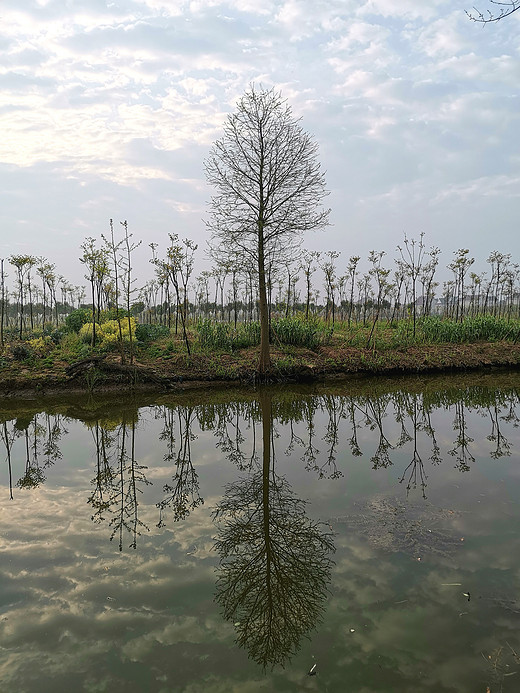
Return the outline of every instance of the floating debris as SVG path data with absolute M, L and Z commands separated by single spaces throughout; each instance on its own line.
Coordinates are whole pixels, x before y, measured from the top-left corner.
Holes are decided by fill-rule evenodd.
M 453 519 L 461 513 L 449 509 L 439 508 L 430 503 L 412 504 L 404 504 L 400 499 L 377 496 L 364 503 L 355 503 L 356 510 L 349 515 L 331 518 L 329 521 L 335 525 L 344 525 L 365 535 L 373 546 L 384 551 L 400 551 L 408 555 L 412 560 L 420 562 L 431 556 L 451 557 L 456 551 L 460 551 L 463 544 L 459 533 L 452 530 Z

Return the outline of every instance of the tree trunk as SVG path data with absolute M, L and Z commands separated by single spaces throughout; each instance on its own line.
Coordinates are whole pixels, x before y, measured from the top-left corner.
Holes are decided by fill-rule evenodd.
M 269 371 L 271 367 L 269 340 L 269 318 L 266 286 L 263 230 L 259 228 L 258 249 L 259 300 L 260 316 L 261 339 L 260 346 L 260 354 L 258 368 L 259 374 L 263 375 Z

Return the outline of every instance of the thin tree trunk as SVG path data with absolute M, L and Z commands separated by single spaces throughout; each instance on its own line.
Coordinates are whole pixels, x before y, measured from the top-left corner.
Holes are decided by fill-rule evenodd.
M 259 299 L 261 336 L 260 353 L 258 368 L 259 373 L 263 375 L 269 371 L 271 367 L 269 340 L 269 315 L 267 297 L 263 236 L 263 231 L 259 228 L 258 249 Z

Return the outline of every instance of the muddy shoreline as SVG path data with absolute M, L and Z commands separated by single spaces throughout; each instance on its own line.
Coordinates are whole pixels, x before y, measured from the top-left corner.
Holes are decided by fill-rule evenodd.
M 233 353 L 211 354 L 176 354 L 166 359 L 145 359 L 138 357 L 134 364 L 121 366 L 118 356 L 110 355 L 81 363 L 56 362 L 50 367 L 13 361 L 4 364 L 0 371 L 0 396 L 4 398 L 35 397 L 50 395 L 132 391 L 159 393 L 236 386 L 253 387 L 261 383 L 256 373 L 257 349 L 249 349 Z M 400 349 L 379 351 L 351 348 L 323 347 L 315 352 L 301 348 L 273 349 L 272 354 L 273 367 L 267 379 L 268 383 L 309 383 L 382 376 L 395 376 L 458 372 L 520 369 L 520 344 L 508 342 L 488 343 L 424 345 Z

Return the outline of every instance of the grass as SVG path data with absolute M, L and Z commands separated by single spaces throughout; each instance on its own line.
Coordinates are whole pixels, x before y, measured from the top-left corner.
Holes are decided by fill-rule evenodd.
M 509 341 L 516 343 L 520 341 L 520 320 L 511 320 L 489 316 L 481 316 L 469 317 L 460 322 L 430 316 L 418 319 L 414 337 L 412 320 L 400 320 L 392 326 L 383 322 L 376 325 L 371 343 L 374 350 L 403 349 L 414 345 L 435 344 L 462 344 L 467 343 Z M 360 324 L 354 324 L 350 328 L 345 324 L 340 323 L 335 330 L 332 342 L 337 345 L 342 344 L 357 348 L 365 348 L 371 327 Z
M 260 345 L 260 326 L 259 322 L 242 323 L 235 326 L 229 323 L 215 322 L 208 319 L 201 319 L 196 326 L 198 345 L 201 350 L 217 350 L 231 352 L 250 347 Z M 306 320 L 301 317 L 296 317 L 276 319 L 271 321 L 270 337 L 273 344 L 300 346 L 314 350 L 325 344 L 330 340 L 331 330 L 323 321 L 313 318 Z

